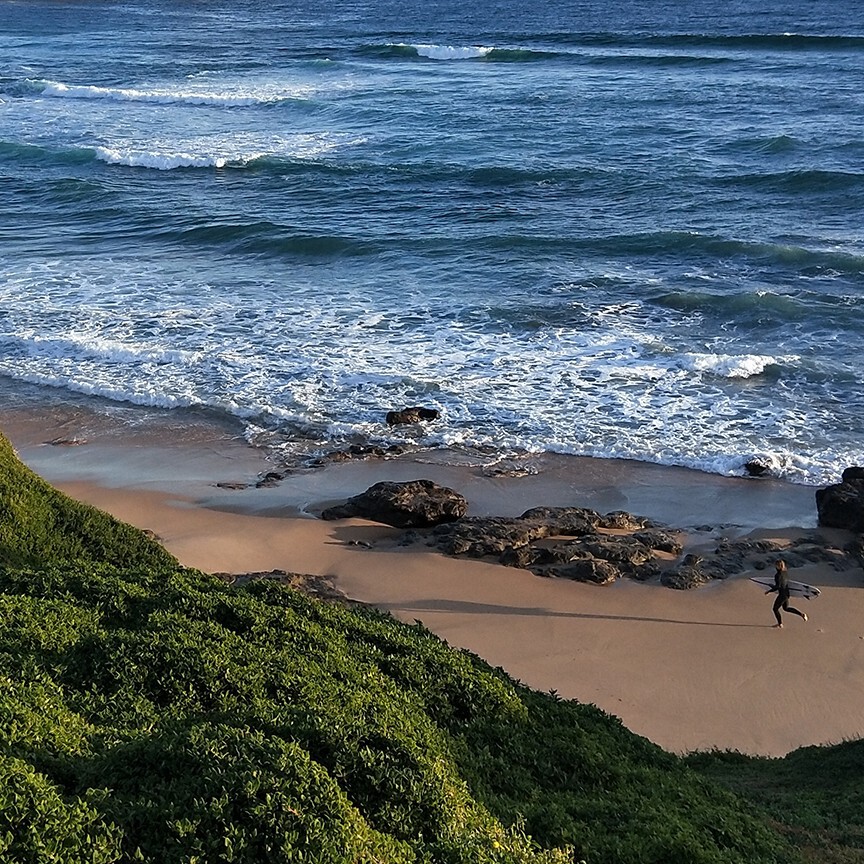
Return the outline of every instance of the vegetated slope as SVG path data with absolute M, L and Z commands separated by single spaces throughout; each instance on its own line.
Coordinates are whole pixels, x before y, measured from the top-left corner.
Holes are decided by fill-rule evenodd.
M 276 584 L 260 581 L 236 590 L 202 573 L 153 565 L 145 544 L 140 562 L 126 565 L 65 560 L 26 567 L 0 566 L 0 849 L 2 864 L 148 862 L 154 864 L 236 862 L 442 862 L 665 862 L 780 862 L 797 860 L 791 848 L 752 808 L 596 709 L 531 691 L 466 652 L 455 651 L 420 626 L 406 626 L 383 614 L 314 601 Z M 66 550 L 66 541 L 46 532 L 41 549 Z M 60 499 L 54 497 L 56 526 L 69 525 Z M 38 513 L 40 486 L 30 480 Z
M 177 567 L 177 562 L 164 548 L 140 531 L 90 506 L 74 501 L 52 487 L 20 462 L 8 440 L 0 433 L 0 564 L 28 565 L 67 560 L 107 562 L 122 566 L 135 563 L 155 567 Z
M 823 864 L 864 864 L 864 740 L 855 740 L 828 747 L 803 747 L 782 758 L 749 757 L 738 753 L 716 752 L 691 754 L 686 761 L 703 774 L 720 782 L 764 807 L 798 847 L 805 851 L 808 859 Z

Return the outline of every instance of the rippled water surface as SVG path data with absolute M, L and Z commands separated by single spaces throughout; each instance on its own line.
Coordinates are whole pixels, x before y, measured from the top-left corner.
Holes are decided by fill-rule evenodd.
M 853 2 L 546 4 L 540 10 L 516 2 L 336 3 L 324 10 L 309 2 L 0 2 L 0 374 L 14 381 L 156 407 L 200 406 L 243 419 L 251 438 L 303 449 L 348 441 L 408 440 L 626 457 L 735 474 L 756 454 L 793 482 L 822 483 L 864 457 L 864 29 Z M 414 403 L 438 407 L 443 418 L 420 429 L 387 429 L 385 410 Z

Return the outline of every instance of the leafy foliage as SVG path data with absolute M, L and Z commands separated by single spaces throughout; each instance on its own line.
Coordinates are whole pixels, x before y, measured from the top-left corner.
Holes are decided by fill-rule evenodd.
M 89 833 L 107 861 L 183 862 L 350 861 L 509 862 L 566 861 L 568 845 L 589 861 L 749 862 L 795 860 L 784 842 L 733 798 L 597 709 L 530 691 L 465 652 L 454 651 L 423 628 L 405 626 L 384 615 L 316 602 L 281 586 L 258 582 L 234 591 L 213 577 L 190 571 L 120 571 L 109 565 L 63 564 L 49 567 L 0 571 L 0 593 L 9 625 L 0 635 L 0 713 L 12 720 L 1 751 L 8 764 L 29 772 L 29 798 L 41 794 L 52 818 L 63 820 L 70 842 Z M 11 848 L 5 862 L 55 860 Z M 43 837 L 45 820 L 36 809 L 28 836 Z
M 155 567 L 177 567 L 177 561 L 157 543 L 141 532 L 92 507 L 74 501 L 56 490 L 27 468 L 18 460 L 8 440 L 0 434 L 0 564 L 28 566 L 47 561 L 74 560 L 109 562 L 122 566 L 133 564 Z
M 802 848 L 810 859 L 825 864 L 864 864 L 864 740 L 846 742 L 830 747 L 807 747 L 796 750 L 781 759 L 750 757 L 738 753 L 715 752 L 693 754 L 686 759 L 694 768 L 763 806 L 796 846 Z
M 35 478 L 0 444 L 0 724 L 0 861 L 7 864 L 290 862 L 396 864 L 555 864 L 566 861 L 779 864 L 798 860 L 792 847 L 757 811 L 595 708 L 531 691 L 466 652 L 455 651 L 420 626 L 408 627 L 383 614 L 314 601 L 277 584 L 254 582 L 236 590 L 205 574 L 182 569 L 137 531 L 67 500 Z

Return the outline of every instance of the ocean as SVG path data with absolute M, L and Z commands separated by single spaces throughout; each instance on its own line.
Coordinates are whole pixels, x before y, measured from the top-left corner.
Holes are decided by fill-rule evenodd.
M 98 411 L 204 412 L 236 422 L 250 442 L 296 459 L 358 442 L 515 453 L 553 452 L 632 459 L 736 476 L 754 456 L 784 480 L 811 485 L 834 482 L 845 465 L 864 463 L 864 22 L 858 0 L 723 3 L 679 0 L 524 4 L 510 0 L 311 3 L 307 0 L 209 2 L 0 0 L 0 392 L 7 408 L 29 400 L 85 400 Z M 439 421 L 388 428 L 385 412 L 408 405 L 438 408 Z

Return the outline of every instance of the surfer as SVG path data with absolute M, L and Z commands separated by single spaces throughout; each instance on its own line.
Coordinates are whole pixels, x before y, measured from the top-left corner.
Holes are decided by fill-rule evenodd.
M 808 615 L 789 605 L 790 591 L 788 583 L 787 568 L 786 561 L 779 557 L 775 563 L 774 586 L 764 593 L 777 592 L 778 595 L 773 605 L 773 612 L 777 621 L 776 628 L 783 628 L 782 619 L 780 613 L 781 608 L 785 611 L 802 617 L 804 621 L 808 621 Z

